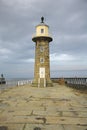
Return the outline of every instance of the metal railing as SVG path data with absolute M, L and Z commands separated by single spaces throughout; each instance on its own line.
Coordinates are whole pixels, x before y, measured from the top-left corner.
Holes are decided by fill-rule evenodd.
M 17 86 L 28 84 L 32 84 L 32 80 L 22 80 L 17 82 Z
M 64 77 L 62 78 L 52 78 L 52 80 L 56 80 L 57 81 L 61 79 L 63 79 L 66 85 L 69 85 L 67 86 L 75 88 L 80 89 L 85 89 L 83 88 L 87 89 L 87 77 L 74 77 L 66 78 L 68 77 Z
M 43 36 L 48 37 L 52 37 L 52 35 L 47 33 L 42 33 L 44 34 L 38 33 L 40 34 L 34 34 L 33 33 L 32 38 L 36 37 L 40 36 L 38 37 Z

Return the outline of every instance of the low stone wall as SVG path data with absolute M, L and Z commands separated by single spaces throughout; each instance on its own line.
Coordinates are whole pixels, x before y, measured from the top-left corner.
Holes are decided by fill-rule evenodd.
M 54 79 L 56 78 L 52 79 L 53 84 L 54 83 L 57 83 L 61 85 L 65 85 L 65 80 L 63 78 L 59 79 Z

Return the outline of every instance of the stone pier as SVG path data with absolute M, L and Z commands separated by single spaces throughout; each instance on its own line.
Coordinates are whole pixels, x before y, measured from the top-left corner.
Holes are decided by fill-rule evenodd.
M 41 88 L 35 88 L 28 85 L 15 87 L 10 89 L 5 90 L 1 92 L 0 93 L 0 130 L 87 130 L 87 95 L 79 92 L 70 88 L 65 87 L 67 86 L 62 86 L 55 83 L 52 85 L 55 87 Z

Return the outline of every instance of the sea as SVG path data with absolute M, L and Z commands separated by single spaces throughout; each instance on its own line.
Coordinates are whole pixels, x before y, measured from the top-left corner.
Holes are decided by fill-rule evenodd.
M 33 78 L 6 78 L 8 79 L 4 79 L 6 80 L 6 84 L 0 84 L 0 90 L 4 90 L 10 88 L 17 86 L 18 86 L 18 82 L 32 81 Z
M 87 70 L 74 70 L 70 71 L 72 70 L 67 71 L 57 70 L 59 71 L 51 72 L 51 78 L 63 78 L 66 77 L 64 78 L 68 77 L 66 78 L 71 77 L 87 77 Z M 28 81 L 26 80 L 30 81 L 28 80 L 32 81 L 34 79 L 32 78 L 6 78 L 6 84 L 0 85 L 0 90 L 2 90 L 14 87 L 18 85 L 18 81 Z

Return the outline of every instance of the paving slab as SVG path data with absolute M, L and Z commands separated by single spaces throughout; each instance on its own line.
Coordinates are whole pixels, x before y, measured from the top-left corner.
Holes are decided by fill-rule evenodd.
M 64 126 L 64 130 L 87 130 L 87 125 L 62 125 Z
M 25 130 L 35 130 L 35 128 L 38 128 L 36 130 L 64 130 L 62 126 L 63 125 L 47 125 L 35 124 L 31 125 L 33 124 L 27 124 L 25 128 Z
M 23 124 L 3 124 L 1 125 L 0 123 L 0 130 L 23 130 L 23 129 L 25 125 Z
M 83 124 L 85 124 L 83 125 L 87 124 L 87 118 L 82 118 L 74 117 L 76 118 L 72 117 L 55 117 L 51 116 L 53 117 L 46 117 L 46 123 L 49 124 L 80 124 L 78 123 Z
M 39 110 L 35 110 L 34 109 L 33 114 L 37 116 L 37 115 L 44 116 L 48 116 L 46 115 L 51 116 L 60 116 L 60 112 L 53 110 L 48 110 L 50 111 L 46 110 L 42 111 L 41 110 L 37 111 Z

